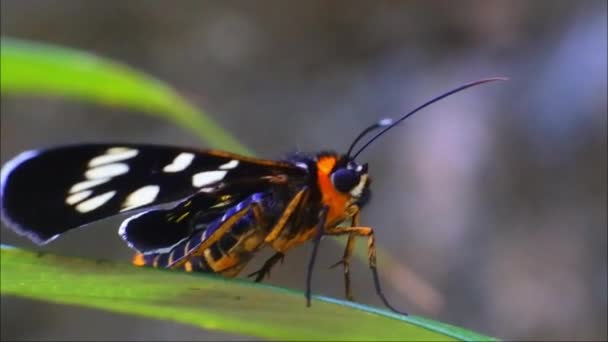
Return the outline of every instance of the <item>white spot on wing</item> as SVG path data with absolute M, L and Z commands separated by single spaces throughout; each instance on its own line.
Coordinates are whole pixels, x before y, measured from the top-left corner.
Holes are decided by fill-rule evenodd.
M 109 178 L 117 176 L 128 172 L 129 168 L 127 164 L 121 163 L 115 163 L 96 167 L 89 170 L 85 172 L 85 177 L 89 179 Z
M 70 192 L 70 193 L 74 193 L 79 192 L 83 190 L 89 189 L 96 186 L 104 183 L 110 180 L 110 178 L 102 178 L 104 179 L 99 179 L 83 181 L 75 184 L 71 187 Z
M 302 168 L 303 169 L 308 170 L 308 168 L 307 164 L 300 162 L 296 162 L 295 164 L 298 168 Z
M 73 194 L 66 198 L 66 203 L 69 205 L 73 205 L 79 202 L 80 202 L 90 196 L 93 192 L 90 190 L 83 190 L 85 191 L 78 192 L 74 194 Z
M 224 164 L 220 166 L 219 165 L 219 169 L 223 170 L 227 170 L 232 169 L 238 166 L 239 162 L 238 160 L 231 160 L 231 161 Z
M 89 167 L 94 167 L 119 161 L 129 159 L 135 157 L 138 153 L 138 151 L 133 149 L 126 149 L 122 151 L 116 152 L 110 152 L 111 148 L 108 154 L 101 155 L 91 159 L 89 163 Z
M 218 171 L 207 171 L 198 173 L 193 176 L 192 181 L 193 186 L 198 187 L 202 187 L 222 180 L 227 173 L 227 171 L 222 171 L 216 170 Z
M 89 212 L 101 206 L 110 200 L 116 193 L 116 191 L 111 191 L 100 195 L 93 197 L 82 202 L 76 206 L 76 210 L 82 213 Z
M 164 172 L 177 172 L 185 170 L 191 163 L 195 156 L 191 153 L 180 153 L 173 161 L 171 164 L 166 165 L 163 169 Z
M 113 147 L 108 149 L 107 149 L 106 153 L 109 154 L 122 153 L 126 151 L 131 150 L 130 148 L 126 147 Z
M 121 211 L 129 210 L 138 207 L 151 203 L 155 200 L 161 188 L 157 185 L 149 185 L 141 188 L 133 192 L 128 196 L 123 204 L 123 208 Z

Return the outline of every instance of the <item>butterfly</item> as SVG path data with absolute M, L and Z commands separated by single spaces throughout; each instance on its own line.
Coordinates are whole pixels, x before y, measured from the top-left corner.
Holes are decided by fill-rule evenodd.
M 344 154 L 328 151 L 311 154 L 295 153 L 278 160 L 259 159 L 222 151 L 149 144 L 115 143 L 80 144 L 23 152 L 5 164 L 1 170 L 0 204 L 2 219 L 12 230 L 39 244 L 45 244 L 69 231 L 115 215 L 131 213 L 118 228 L 119 235 L 135 252 L 134 265 L 185 270 L 189 272 L 208 272 L 234 278 L 261 249 L 270 248 L 275 252 L 259 270 L 248 275 L 259 282 L 269 275 L 271 269 L 291 250 L 307 242 L 313 243 L 306 279 L 306 304 L 310 305 L 312 274 L 320 241 L 323 236 L 348 236 L 343 258 L 333 266 L 343 266 L 346 298 L 353 301 L 350 277 L 350 265 L 357 237 L 367 238 L 368 260 L 377 294 L 385 305 L 397 313 L 408 314 L 393 308 L 382 292 L 377 271 L 374 229 L 360 225 L 360 211 L 369 202 L 371 180 L 368 165 L 357 161 L 357 157 L 378 138 L 410 116 L 429 105 L 464 89 L 504 78 L 489 78 L 468 83 L 432 99 L 396 120 L 384 119 L 369 126 L 358 135 Z M 356 144 L 374 132 L 376 133 L 355 151 Z

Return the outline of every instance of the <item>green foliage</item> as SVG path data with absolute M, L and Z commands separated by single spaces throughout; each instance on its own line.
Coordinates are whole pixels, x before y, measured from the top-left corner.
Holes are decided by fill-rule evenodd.
M 191 325 L 274 340 L 413 340 L 420 341 L 485 340 L 489 338 L 459 328 L 413 316 L 405 317 L 382 310 L 329 298 L 314 296 L 311 307 L 306 307 L 303 293 L 237 279 L 227 279 L 219 276 L 137 267 L 127 264 L 80 259 L 48 254 L 42 254 L 3 246 L 0 250 L 2 275 L 0 285 L 2 293 L 29 298 L 135 314 L 150 318 L 170 320 Z
M 45 44 L 28 42 L 3 37 L 0 43 L 0 91 L 4 94 L 48 95 L 93 102 L 99 104 L 123 107 L 162 117 L 196 134 L 214 147 L 226 149 L 236 153 L 251 154 L 249 150 L 232 137 L 208 116 L 181 97 L 170 87 L 161 81 L 118 62 L 112 61 L 84 52 Z

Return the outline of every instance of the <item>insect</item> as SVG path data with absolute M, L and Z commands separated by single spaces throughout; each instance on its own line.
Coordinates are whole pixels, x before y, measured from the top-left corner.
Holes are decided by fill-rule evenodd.
M 83 144 L 23 152 L 2 167 L 0 194 L 2 219 L 13 230 L 39 244 L 48 243 L 68 231 L 111 216 L 138 211 L 123 221 L 118 234 L 135 252 L 134 265 L 215 273 L 228 277 L 235 277 L 262 248 L 270 248 L 275 252 L 258 271 L 249 275 L 259 282 L 269 275 L 270 270 L 292 249 L 311 240 L 313 244 L 306 280 L 306 304 L 310 305 L 312 273 L 320 241 L 323 235 L 349 235 L 342 259 L 333 266 L 343 266 L 346 299 L 353 300 L 350 279 L 350 263 L 357 237 L 367 237 L 368 260 L 377 293 L 384 304 L 393 311 L 398 312 L 388 301 L 382 292 L 377 271 L 374 229 L 359 224 L 359 213 L 370 197 L 370 178 L 367 164 L 358 163 L 356 159 L 371 143 L 414 113 L 441 99 L 468 88 L 503 78 L 488 78 L 465 84 L 427 102 L 395 121 L 384 119 L 368 127 L 357 136 L 345 154 L 322 152 L 311 155 L 300 153 L 293 154 L 282 160 L 262 160 L 221 151 L 141 144 Z M 355 145 L 373 132 L 377 132 L 354 153 Z

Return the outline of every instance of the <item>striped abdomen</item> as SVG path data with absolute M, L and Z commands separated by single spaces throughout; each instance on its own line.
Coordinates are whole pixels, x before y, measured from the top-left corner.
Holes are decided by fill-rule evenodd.
M 265 203 L 268 199 L 260 193 L 256 193 L 226 211 L 224 215 L 205 225 L 204 229 L 197 230 L 187 238 L 175 245 L 169 250 L 160 253 L 142 254 L 135 255 L 134 264 L 141 266 L 145 265 L 162 268 L 182 268 L 188 271 L 194 271 L 219 273 L 225 276 L 235 276 L 247 263 L 262 245 L 269 228 L 268 218 L 264 218 L 263 211 Z

